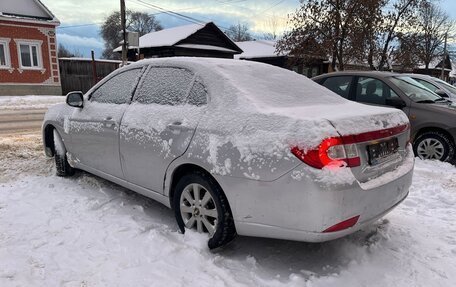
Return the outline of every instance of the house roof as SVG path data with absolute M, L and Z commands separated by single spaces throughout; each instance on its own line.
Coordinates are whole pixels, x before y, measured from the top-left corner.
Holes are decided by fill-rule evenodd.
M 452 71 L 450 72 L 449 76 L 453 78 L 456 78 L 456 62 L 455 60 L 451 60 L 452 67 Z
M 39 0 L 0 0 L 0 17 L 5 18 L 12 18 L 16 19 L 46 21 L 55 23 L 59 23 L 59 21 L 45 5 Z
M 285 56 L 282 54 L 278 54 L 275 52 L 276 48 L 276 41 L 270 40 L 257 40 L 255 41 L 251 41 L 235 42 L 236 45 L 241 48 L 244 52 L 238 55 L 235 55 L 235 59 L 242 59 L 263 58 L 276 57 Z
M 436 58 L 429 63 L 429 69 L 436 69 L 441 70 L 442 66 L 442 59 Z M 448 63 L 445 63 L 446 68 L 445 66 L 444 70 L 446 71 L 449 71 L 451 77 L 451 72 L 456 72 L 456 62 L 452 60 L 451 59 L 452 58 L 447 58 L 446 62 L 448 62 L 448 60 L 450 60 L 451 68 L 450 70 L 446 64 Z M 424 64 L 418 66 L 418 69 L 424 69 L 426 68 Z
M 159 47 L 170 47 L 172 46 L 186 48 L 208 50 L 213 50 L 238 53 L 243 51 L 238 47 L 213 23 L 209 22 L 204 24 L 193 24 L 171 28 L 161 30 L 149 33 L 144 35 L 139 38 L 139 49 Z M 207 27 L 215 28 L 215 29 L 225 41 L 229 41 L 230 45 L 234 49 L 212 45 L 192 43 L 187 43 L 185 40 Z M 122 48 L 121 46 L 114 49 L 114 52 L 120 52 Z M 129 45 L 129 49 L 138 48 L 130 46 Z

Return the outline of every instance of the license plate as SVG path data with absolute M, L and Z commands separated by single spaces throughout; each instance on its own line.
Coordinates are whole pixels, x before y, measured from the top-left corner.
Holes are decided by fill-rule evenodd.
M 385 161 L 387 158 L 397 152 L 399 146 L 398 144 L 398 140 L 397 138 L 393 138 L 388 140 L 379 142 L 371 145 L 368 145 L 367 147 L 369 159 L 369 164 L 371 165 L 375 165 Z

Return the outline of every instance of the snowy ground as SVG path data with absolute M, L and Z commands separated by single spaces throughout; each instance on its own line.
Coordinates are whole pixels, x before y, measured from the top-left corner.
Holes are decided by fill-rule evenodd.
M 0 110 L 9 109 L 42 109 L 47 108 L 51 105 L 64 102 L 66 97 L 64 96 L 54 96 L 56 95 L 48 96 L 38 96 L 33 95 L 29 96 L 0 96 Z
M 52 160 L 45 159 L 41 151 L 39 135 L 1 136 L 0 141 L 0 286 L 217 286 L 452 286 L 456 286 L 456 168 L 448 164 L 417 160 L 414 181 L 408 198 L 396 209 L 376 224 L 349 237 L 322 244 L 314 244 L 254 238 L 239 238 L 225 250 L 219 253 L 212 253 L 207 250 L 204 237 L 194 233 L 179 234 L 171 211 L 148 199 L 92 175 L 81 173 L 70 179 L 62 179 L 53 175 Z

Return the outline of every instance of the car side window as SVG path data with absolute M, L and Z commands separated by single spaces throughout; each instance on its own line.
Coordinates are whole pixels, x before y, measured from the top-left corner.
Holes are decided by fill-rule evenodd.
M 208 96 L 206 88 L 199 80 L 196 80 L 190 92 L 186 103 L 197 106 L 202 106 L 207 104 L 207 96 Z
M 366 77 L 359 77 L 357 81 L 356 90 L 356 101 L 359 102 L 375 104 L 382 105 L 386 105 L 387 101 L 393 98 L 400 98 L 387 84 L 380 80 L 374 78 Z
M 350 89 L 351 89 L 352 76 L 337 76 L 333 77 L 330 77 L 324 80 L 324 81 L 322 85 L 330 90 L 343 97 L 347 99 L 349 98 Z
M 433 92 L 437 91 L 438 90 L 440 89 L 436 86 L 426 81 L 421 79 L 413 78 L 413 79 L 421 84 Z
M 184 104 L 189 92 L 190 86 L 195 76 L 189 71 L 185 69 L 165 67 L 152 67 L 144 77 L 142 82 L 135 95 L 133 101 L 144 104 L 177 105 Z
M 133 69 L 121 73 L 116 75 L 103 84 L 93 92 L 90 96 L 90 101 L 101 103 L 122 104 L 129 103 L 135 88 L 138 82 L 141 71 L 141 69 Z

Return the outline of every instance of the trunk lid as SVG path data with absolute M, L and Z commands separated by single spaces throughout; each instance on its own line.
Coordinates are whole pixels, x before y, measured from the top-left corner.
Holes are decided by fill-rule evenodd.
M 365 183 L 399 167 L 406 160 L 409 150 L 407 147 L 410 135 L 409 122 L 407 116 L 401 110 L 367 105 L 351 102 L 340 104 L 329 104 L 325 106 L 315 106 L 297 107 L 287 110 L 287 115 L 292 117 L 311 118 L 315 120 L 319 118 L 327 121 L 334 127 L 343 143 L 343 149 L 350 161 L 351 170 L 356 179 L 361 183 Z M 350 160 L 354 158 L 354 162 Z

